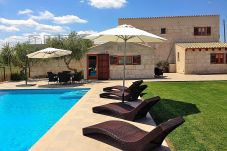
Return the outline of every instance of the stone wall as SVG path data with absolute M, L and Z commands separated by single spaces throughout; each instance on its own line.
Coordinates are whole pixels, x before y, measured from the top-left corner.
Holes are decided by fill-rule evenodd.
M 141 65 L 126 65 L 126 78 L 129 79 L 149 78 L 153 78 L 154 72 L 155 60 L 156 56 L 154 56 L 154 49 L 151 47 L 140 44 L 132 43 L 127 43 L 127 45 L 126 56 L 141 55 Z M 122 43 L 112 43 L 110 42 L 108 43 L 91 48 L 91 49 L 88 54 L 105 54 L 123 56 L 124 54 L 124 44 Z M 123 75 L 123 65 L 110 65 L 110 79 L 122 79 Z
M 47 71 L 48 72 L 52 71 L 50 72 L 56 73 L 69 70 L 66 66 L 63 59 L 59 60 L 61 59 L 55 60 L 57 59 L 52 59 L 44 60 L 40 59 L 38 63 L 33 64 L 30 69 L 30 77 L 43 77 L 47 75 Z M 83 61 L 84 62 L 86 61 L 84 57 L 80 62 L 76 61 L 72 61 L 70 65 L 71 67 L 76 68 L 78 71 L 85 70 Z
M 176 64 L 169 64 L 169 73 L 176 73 Z
M 210 54 L 213 53 L 225 53 L 225 56 L 226 56 L 227 50 L 226 52 L 224 48 L 220 49 L 222 50 L 215 49 L 214 52 L 212 49 L 208 49 L 208 51 L 207 51 L 204 49 L 203 48 L 200 52 L 198 49 L 195 49 L 195 51 L 193 51 L 190 49 L 185 52 L 186 53 L 185 62 L 185 73 L 188 74 L 201 74 L 222 73 L 227 73 L 227 66 L 226 61 L 225 59 L 224 62 L 226 64 L 211 64 L 210 61 Z M 225 58 L 226 59 L 226 57 L 223 57 Z
M 118 21 L 118 25 L 127 24 L 134 26 L 138 28 L 152 33 L 160 36 L 167 39 L 167 41 L 163 43 L 157 43 L 159 44 L 151 43 L 150 44 L 151 46 L 156 48 L 157 51 L 155 51 L 156 59 L 157 63 L 158 61 L 167 60 L 168 58 L 169 63 L 175 64 L 176 63 L 175 56 L 175 48 L 174 50 L 175 43 L 186 42 L 218 42 L 220 37 L 219 32 L 220 34 L 219 25 L 219 16 L 217 15 L 209 15 L 205 16 L 181 16 L 171 17 L 137 18 L 120 18 Z M 194 36 L 194 27 L 208 27 L 206 26 L 211 26 L 211 35 L 209 36 Z M 166 28 L 166 34 L 162 34 L 160 33 L 161 29 L 162 28 Z

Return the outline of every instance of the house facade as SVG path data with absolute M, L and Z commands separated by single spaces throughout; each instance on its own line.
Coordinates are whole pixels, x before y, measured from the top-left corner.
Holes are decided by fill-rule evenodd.
M 202 74 L 223 73 L 227 73 L 227 43 L 223 43 L 218 42 L 214 43 L 177 43 L 176 46 L 176 72 L 186 74 Z
M 167 41 L 160 43 L 146 43 L 142 44 L 136 43 L 128 43 L 126 53 L 126 79 L 152 78 L 154 75 L 154 68 L 159 61 L 167 61 L 169 64 L 169 72 L 176 72 L 186 74 L 227 73 L 227 45 L 219 42 L 220 36 L 220 15 L 199 15 L 197 16 L 181 16 L 159 17 L 137 18 L 121 18 L 117 21 L 119 25 L 128 24 L 167 39 Z M 123 45 L 120 43 L 114 43 L 110 42 L 95 46 L 90 48 L 88 53 L 84 57 L 79 64 L 72 62 L 72 65 L 77 66 L 79 70 L 83 70 L 86 79 L 98 79 L 102 80 L 111 79 L 121 79 L 123 75 Z M 58 63 L 63 69 L 64 64 Z
M 141 57 L 141 65 L 126 65 L 126 78 L 152 78 L 154 74 L 154 68 L 159 61 L 166 61 L 170 64 L 169 68 L 170 72 L 176 72 L 186 74 L 226 73 L 227 73 L 226 54 L 226 44 L 221 43 L 219 42 L 220 36 L 220 19 L 219 15 L 204 15 L 202 16 L 179 16 L 161 17 L 139 18 L 120 18 L 118 21 L 118 25 L 127 24 L 162 37 L 167 39 L 167 41 L 160 43 L 147 43 L 143 46 L 150 50 L 146 52 L 135 46 L 127 49 L 127 58 L 130 58 L 132 52 L 134 52 Z M 107 44 L 103 44 L 90 49 L 89 53 L 96 54 L 104 53 L 109 55 L 109 60 L 113 56 L 122 59 L 123 53 L 118 50 L 119 43 L 109 43 Z M 120 79 L 123 74 L 119 71 L 123 69 L 123 64 L 111 64 L 111 60 L 110 60 L 109 69 L 109 79 Z M 223 61 L 219 62 L 211 62 L 216 57 L 223 57 Z M 149 64 L 149 68 L 144 68 Z M 187 47 L 192 45 L 195 47 Z
M 157 43 L 159 44 L 151 43 L 147 45 L 154 46 L 157 51 L 155 51 L 157 62 L 163 60 L 167 60 L 171 64 L 176 64 L 175 55 L 175 43 L 208 42 L 219 42 L 220 36 L 220 19 L 219 15 L 206 15 L 204 16 L 181 16 L 161 17 L 139 18 L 121 18 L 117 21 L 119 25 L 124 24 L 128 24 L 140 29 L 147 31 L 167 39 L 164 43 Z
M 104 44 L 93 47 L 92 47 L 87 55 L 87 59 L 85 67 L 86 71 L 84 75 L 89 79 L 98 79 L 102 80 L 113 79 L 122 79 L 123 77 L 124 52 L 124 44 L 122 43 L 117 43 L 109 42 Z M 129 79 L 152 78 L 153 76 L 153 71 L 155 66 L 155 60 L 154 49 L 150 46 L 148 46 L 143 44 L 133 43 L 127 43 L 126 54 L 126 78 Z

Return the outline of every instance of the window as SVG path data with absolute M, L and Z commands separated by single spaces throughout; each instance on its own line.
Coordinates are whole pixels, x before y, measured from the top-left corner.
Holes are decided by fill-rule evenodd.
M 110 64 L 113 65 L 114 64 L 118 64 L 118 60 L 117 56 L 110 56 Z
M 178 51 L 177 54 L 177 61 L 180 61 L 180 56 Z
M 161 34 L 166 34 L 166 28 L 161 28 Z
M 131 65 L 132 63 L 132 56 L 126 56 L 126 65 Z M 120 56 L 118 57 L 119 59 L 118 64 L 120 65 L 124 65 L 124 56 Z
M 119 65 L 123 65 L 124 63 L 124 57 L 118 57 L 118 63 Z
M 130 65 L 133 64 L 133 57 L 131 56 L 127 56 L 126 59 L 126 65 Z
M 211 64 L 223 64 L 224 62 L 224 53 L 212 53 L 210 59 Z
M 194 27 L 194 35 L 197 36 L 207 36 L 211 35 L 211 27 Z
M 137 56 L 133 56 L 133 64 L 136 65 L 140 65 L 141 63 L 141 56 L 139 55 Z
M 140 65 L 141 63 L 141 56 L 139 55 L 135 56 L 126 56 L 126 65 Z M 124 56 L 110 56 L 110 64 L 113 65 L 124 65 Z

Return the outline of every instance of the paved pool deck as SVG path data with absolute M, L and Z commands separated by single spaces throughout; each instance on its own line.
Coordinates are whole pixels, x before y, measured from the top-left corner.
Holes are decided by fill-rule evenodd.
M 62 118 L 30 149 L 33 151 L 74 151 L 90 151 L 88 150 L 97 151 L 110 151 L 119 150 L 119 149 L 98 141 L 82 135 L 82 128 L 98 123 L 110 120 L 121 120 L 116 118 L 108 116 L 92 113 L 92 107 L 109 103 L 114 102 L 114 100 L 106 99 L 102 99 L 98 96 L 102 91 L 103 87 L 123 83 L 120 81 L 102 81 L 102 82 L 86 84 L 88 85 L 86 86 L 91 88 L 86 95 L 65 114 L 63 118 Z M 129 122 L 147 131 L 149 131 L 155 127 L 155 125 L 151 117 L 147 116 L 147 118 L 142 119 L 140 122 L 146 123 L 145 124 L 134 122 Z M 165 142 L 159 150 L 163 150 L 168 148 Z M 131 82 L 127 82 L 128 85 Z
M 114 102 L 114 100 L 100 98 L 99 95 L 104 87 L 122 84 L 122 80 L 110 80 L 106 81 L 94 81 L 90 83 L 85 84 L 65 85 L 63 87 L 87 88 L 91 88 L 86 95 L 82 97 L 80 101 L 73 106 L 44 136 L 38 141 L 34 144 L 30 150 L 35 151 L 91 151 L 114 151 L 119 149 L 98 141 L 82 135 L 82 128 L 98 123 L 110 120 L 122 120 L 113 117 L 92 113 L 92 107 L 105 104 L 107 103 Z M 164 76 L 168 76 L 163 79 L 148 79 L 144 81 L 198 81 L 221 80 L 227 80 L 227 74 L 209 75 L 189 75 L 173 74 L 169 73 Z M 23 89 L 46 88 L 58 88 L 60 85 L 48 85 L 47 81 L 40 80 L 38 81 L 33 81 L 28 83 L 36 83 L 36 86 L 27 87 L 23 87 L 24 82 L 5 82 L 0 84 L 0 89 Z M 150 131 L 155 128 L 155 124 L 152 119 L 148 114 L 147 117 L 136 122 L 132 122 L 126 121 L 146 131 Z M 156 149 L 156 151 L 165 151 L 169 150 L 169 149 L 165 141 L 162 146 Z M 133 80 L 127 80 L 125 85 L 130 85 Z M 135 106 L 138 104 L 137 103 L 131 104 Z

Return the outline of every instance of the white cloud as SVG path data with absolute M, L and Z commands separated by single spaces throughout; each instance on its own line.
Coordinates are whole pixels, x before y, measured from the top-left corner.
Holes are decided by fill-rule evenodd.
M 42 19 L 50 20 L 54 18 L 54 14 L 50 13 L 52 12 L 47 11 L 43 11 L 38 13 L 40 14 L 37 16 L 31 16 L 30 20 L 31 19 L 38 20 L 44 20 Z
M 9 43 L 11 45 L 16 45 L 14 44 L 28 42 L 31 44 L 42 44 L 46 42 L 44 41 L 51 37 L 55 37 L 59 35 L 54 35 L 49 32 L 33 32 L 31 33 L 23 33 L 22 35 L 14 36 L 10 36 L 3 39 L 0 39 L 0 49 L 4 44 Z M 97 32 L 92 30 L 88 30 L 86 31 L 77 31 L 78 35 L 84 36 L 97 33 Z M 64 33 L 58 33 L 62 36 L 66 36 L 67 34 L 63 32 Z
M 25 20 L 13 20 L 4 18 L 0 18 L 0 23 L 8 25 L 12 25 L 17 27 L 22 26 L 30 27 L 34 27 L 34 25 L 38 24 L 38 23 L 31 19 Z
M 15 32 L 20 31 L 19 28 L 12 26 L 10 26 L 0 25 L 0 33 L 1 31 L 6 32 Z
M 40 14 L 37 16 L 31 16 L 30 19 L 37 20 L 51 20 L 58 24 L 63 24 L 78 23 L 87 23 L 87 20 L 82 19 L 77 16 L 73 15 L 57 16 L 56 16 L 52 13 L 46 10 L 38 13 Z
M 35 32 L 31 33 L 25 33 L 19 36 L 10 36 L 3 39 L 0 39 L 0 49 L 4 44 L 8 43 L 13 46 L 14 45 L 18 43 L 30 42 L 28 43 L 33 44 L 43 44 L 45 40 L 46 39 L 52 34 L 45 32 L 43 32 L 39 33 Z
M 78 31 L 77 34 L 80 35 L 88 35 L 98 33 L 95 31 L 91 30 L 88 30 L 84 31 Z
M 38 24 L 36 27 L 37 30 L 39 30 L 51 32 L 64 32 L 65 31 L 63 27 L 59 26 L 50 25 L 42 24 Z
M 14 44 L 21 43 L 28 42 L 28 37 L 22 36 L 10 36 L 4 39 L 0 39 L 0 49 L 4 44 L 9 43 L 11 45 L 16 45 Z
M 44 32 L 39 33 L 37 32 L 33 32 L 31 33 L 24 33 L 23 36 L 41 36 L 52 35 L 50 33 Z
M 53 19 L 55 23 L 65 24 L 74 23 L 87 23 L 87 20 L 82 19 L 77 16 L 71 15 L 67 15 L 65 16 L 58 17 L 54 17 L 54 19 Z
M 18 14 L 32 14 L 33 12 L 33 11 L 29 9 L 24 9 L 26 10 L 20 10 L 19 9 Z
M 51 25 L 43 24 L 37 22 L 31 19 L 25 20 L 13 20 L 2 18 L 0 18 L 0 23 L 7 25 L 10 25 L 14 27 L 19 27 L 23 28 L 24 27 L 35 28 L 37 30 L 52 32 L 63 32 L 64 30 L 64 28 L 60 26 Z
M 128 2 L 125 0 L 88 0 L 88 3 L 92 6 L 100 9 L 105 8 L 114 8 L 116 9 L 121 8 Z
M 29 43 L 34 44 L 43 44 L 47 38 L 50 38 L 48 37 L 52 35 L 50 33 L 42 32 L 40 33 L 34 32 L 32 33 L 25 33 L 22 35 L 28 37 L 29 41 Z

